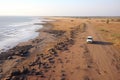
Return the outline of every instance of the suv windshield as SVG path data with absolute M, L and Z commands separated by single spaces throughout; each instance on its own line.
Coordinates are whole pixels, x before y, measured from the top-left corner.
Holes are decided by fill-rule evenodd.
M 86 38 L 89 39 L 93 39 L 91 38 Z

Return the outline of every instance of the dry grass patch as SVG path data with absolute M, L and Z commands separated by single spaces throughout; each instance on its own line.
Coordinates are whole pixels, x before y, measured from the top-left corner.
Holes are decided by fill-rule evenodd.
M 96 27 L 94 27 L 98 32 L 99 33 L 102 35 L 105 40 L 111 42 L 116 46 L 120 48 L 120 19 L 118 18 L 111 18 L 113 19 L 109 19 L 109 24 L 106 24 L 105 20 L 106 21 L 108 20 L 106 19 L 102 19 L 100 20 L 99 18 L 99 22 L 92 22 L 92 24 Z

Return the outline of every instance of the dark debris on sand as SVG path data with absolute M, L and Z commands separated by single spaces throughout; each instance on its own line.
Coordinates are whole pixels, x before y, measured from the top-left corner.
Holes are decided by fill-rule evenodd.
M 52 34 L 56 37 L 59 37 L 63 35 L 66 31 L 60 30 L 50 30 L 48 31 L 43 31 L 51 34 Z
M 23 69 L 21 69 L 17 68 L 12 71 L 9 76 L 8 78 L 7 76 L 7 80 L 26 80 L 28 76 L 40 76 L 42 78 L 46 78 L 47 76 L 46 74 L 52 69 L 56 66 L 55 65 L 57 58 L 59 58 L 59 51 L 65 51 L 69 49 L 69 45 L 73 45 L 74 43 L 74 39 L 78 29 L 79 28 L 71 30 L 70 37 L 71 38 L 66 38 L 66 39 L 60 42 L 57 42 L 56 45 L 55 45 L 51 48 L 49 49 L 47 53 L 39 53 L 32 62 L 29 62 L 26 66 L 28 67 L 24 67 L 23 65 Z M 6 59 L 10 56 L 16 55 L 19 56 L 26 56 L 30 53 L 29 50 L 33 47 L 35 47 L 31 45 L 28 45 L 24 46 L 17 46 L 11 49 L 6 52 L 3 52 L 1 55 L 6 57 L 3 58 L 0 56 L 1 61 L 2 59 Z M 66 32 L 67 31 L 59 30 L 53 30 L 47 31 L 47 30 L 43 32 L 46 32 L 52 34 L 53 36 L 58 38 L 59 37 L 63 36 Z M 61 80 L 66 80 L 66 78 L 67 74 L 65 72 L 61 72 Z M 32 42 L 35 43 L 40 43 L 38 42 L 43 41 L 38 39 L 35 41 Z M 86 78 L 85 80 L 87 80 Z
M 23 57 L 28 55 L 30 53 L 29 50 L 34 46 L 30 45 L 27 45 L 23 46 L 17 46 L 13 48 L 8 50 L 9 51 L 3 52 L 0 54 L 0 60 L 4 60 L 8 58 L 13 58 L 11 56 L 17 55 L 18 56 L 23 56 Z

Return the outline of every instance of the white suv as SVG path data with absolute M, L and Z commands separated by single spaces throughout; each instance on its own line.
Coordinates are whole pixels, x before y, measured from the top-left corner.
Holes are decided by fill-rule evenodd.
M 93 37 L 92 36 L 88 36 L 86 42 L 89 43 L 93 43 Z

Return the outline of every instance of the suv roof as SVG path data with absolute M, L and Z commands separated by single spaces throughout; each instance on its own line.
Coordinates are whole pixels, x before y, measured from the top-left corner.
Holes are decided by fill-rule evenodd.
M 94 38 L 92 36 L 88 36 L 87 38 Z

